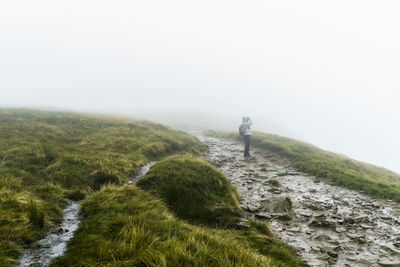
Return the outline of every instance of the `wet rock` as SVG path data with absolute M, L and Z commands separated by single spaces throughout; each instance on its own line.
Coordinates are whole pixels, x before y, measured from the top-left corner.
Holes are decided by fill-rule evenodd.
M 331 257 L 336 258 L 338 258 L 338 253 L 332 250 L 330 250 L 326 253 Z
M 360 265 L 365 266 L 373 266 L 374 263 L 376 263 L 372 261 L 364 258 L 362 260 L 361 258 L 358 262 Z
M 353 239 L 358 238 L 363 238 L 363 235 L 362 234 L 348 233 L 347 232 L 347 236 Z
M 332 239 L 329 235 L 325 234 L 319 234 L 315 236 L 314 235 L 313 240 L 319 241 L 323 241 L 327 242 L 328 241 L 332 241 Z
M 311 217 L 313 214 L 311 212 L 307 211 L 301 211 L 298 213 L 302 216 L 307 217 Z
M 274 193 L 275 194 L 280 194 L 283 192 L 279 189 L 275 188 L 272 188 L 267 191 Z
M 272 217 L 269 213 L 265 212 L 260 212 L 255 215 L 255 216 L 259 218 L 266 219 L 271 219 Z
M 332 226 L 337 224 L 338 223 L 336 219 L 331 218 L 327 218 L 326 220 L 325 218 L 325 224 Z
M 355 217 L 354 220 L 356 223 L 363 222 L 370 222 L 370 221 L 367 215 L 362 215 Z
M 379 202 L 373 202 L 372 205 L 372 207 L 377 208 L 381 207 L 380 206 Z
M 378 262 L 378 263 L 380 266 L 384 266 L 399 267 L 400 265 L 400 260 L 386 259 L 380 259 Z
M 319 248 L 315 246 L 311 246 L 311 250 L 312 250 L 316 252 L 320 252 L 320 248 Z
M 383 245 L 385 246 L 381 246 L 381 248 L 385 250 L 390 252 L 391 253 L 400 255 L 400 251 L 395 249 L 396 248 L 393 248 L 389 246 Z
M 259 206 L 257 206 L 253 204 L 248 204 L 247 207 L 248 210 L 252 212 L 255 212 L 259 210 Z
M 322 206 L 315 203 L 310 203 L 306 205 L 306 207 L 312 210 L 319 211 L 323 211 L 324 209 Z
M 316 189 L 312 188 L 313 189 L 309 189 L 308 192 L 312 193 L 316 193 L 318 191 Z
M 353 256 L 347 256 L 346 259 L 350 261 L 357 261 L 358 260 L 357 257 Z
M 292 216 L 290 214 L 284 213 L 273 213 L 270 215 L 274 218 L 285 221 L 289 221 L 292 220 Z
M 346 230 L 347 229 L 341 226 L 337 227 L 335 229 L 336 232 L 341 233 L 348 231 Z
M 370 229 L 374 227 L 364 224 L 360 224 L 360 227 L 364 229 Z
M 250 229 L 250 225 L 249 225 L 248 221 L 240 221 L 240 222 L 236 224 L 237 228 L 241 230 L 248 230 Z
M 292 226 L 291 228 L 287 229 L 287 231 L 292 232 L 300 232 L 300 227 L 298 226 Z
M 318 218 L 314 218 L 309 224 L 310 226 L 319 227 L 331 228 L 335 228 L 337 224 L 337 222 L 335 219 L 329 218 L 325 218 L 325 216 Z

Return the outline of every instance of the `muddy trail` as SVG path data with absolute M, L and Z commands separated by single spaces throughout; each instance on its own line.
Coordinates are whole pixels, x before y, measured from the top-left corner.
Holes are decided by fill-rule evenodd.
M 241 194 L 241 203 L 244 217 L 267 222 L 279 238 L 296 249 L 301 258 L 311 266 L 400 266 L 400 204 L 391 201 L 377 200 L 353 191 L 330 185 L 316 178 L 298 171 L 286 160 L 273 153 L 259 150 L 252 148 L 252 158 L 243 159 L 243 145 L 234 141 L 199 135 L 199 139 L 210 147 L 204 157 L 222 171 L 238 189 Z

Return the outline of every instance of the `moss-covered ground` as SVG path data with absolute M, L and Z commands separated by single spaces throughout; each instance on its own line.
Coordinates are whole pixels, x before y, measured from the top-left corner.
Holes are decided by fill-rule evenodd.
M 326 180 L 336 185 L 355 190 L 377 197 L 391 199 L 400 202 L 400 175 L 384 168 L 379 167 L 352 159 L 342 155 L 323 150 L 313 145 L 292 139 L 275 135 L 255 131 L 252 135 L 251 145 L 264 149 L 275 152 L 289 159 L 299 170 L 304 172 Z M 242 142 L 241 138 L 238 134 L 230 132 L 221 132 L 209 131 L 207 134 L 219 137 L 235 139 Z

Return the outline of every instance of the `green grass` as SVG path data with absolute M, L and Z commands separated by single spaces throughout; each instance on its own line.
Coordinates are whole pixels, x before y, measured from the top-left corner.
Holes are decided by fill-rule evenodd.
M 79 200 L 99 189 L 106 184 L 123 184 L 138 171 L 139 167 L 151 160 L 156 160 L 174 153 L 198 153 L 204 149 L 203 145 L 195 138 L 182 132 L 151 122 L 102 116 L 49 112 L 21 109 L 0 109 L 0 266 L 13 266 L 22 250 L 43 236 L 49 228 L 60 222 L 63 208 L 67 205 L 67 199 Z
M 238 200 L 239 196 L 238 191 L 222 173 L 205 161 L 196 157 L 185 155 L 179 156 L 171 156 L 155 164 L 144 178 L 143 178 L 136 184 L 141 188 L 159 196 L 166 202 L 168 206 L 179 218 L 187 220 L 191 223 L 200 224 L 204 224 L 212 226 L 228 226 L 236 223 L 239 219 L 240 208 Z
M 351 159 L 345 156 L 326 151 L 307 143 L 292 139 L 274 135 L 258 132 L 254 132 L 252 136 L 252 145 L 264 149 L 275 152 L 289 159 L 299 170 L 304 172 L 326 180 L 336 185 L 359 191 L 377 197 L 391 199 L 400 202 L 400 175 L 386 169 L 362 162 Z M 235 133 L 218 132 L 210 131 L 208 134 L 221 137 L 236 139 L 241 141 L 241 138 Z
M 225 266 L 296 266 L 303 265 L 292 254 L 286 246 L 272 238 L 269 229 L 264 224 L 254 223 L 248 231 L 214 229 L 198 226 L 194 226 L 182 220 L 175 218 L 162 201 L 148 192 L 142 190 L 135 186 L 108 186 L 90 196 L 82 202 L 82 212 L 85 218 L 76 234 L 68 245 L 68 249 L 65 255 L 56 259 L 51 266 Z
M 188 154 L 199 154 L 205 147 L 194 137 L 179 131 L 151 122 L 102 116 L 15 109 L 0 109 L 0 266 L 14 266 L 22 251 L 44 236 L 47 230 L 61 222 L 62 210 L 68 203 L 68 199 L 82 200 L 82 213 L 84 217 L 75 236 L 68 245 L 67 254 L 53 261 L 52 266 L 296 266 L 303 265 L 288 246 L 275 239 L 268 227 L 264 223 L 249 222 L 249 230 L 233 229 L 239 211 L 237 191 L 221 173 L 204 161 Z M 163 174 L 169 182 L 175 182 L 175 192 L 192 207 L 192 214 L 186 205 L 179 213 L 176 202 L 165 203 L 171 198 L 162 198 L 125 183 L 144 165 L 151 160 L 162 160 L 154 166 L 146 179 L 159 179 Z M 174 154 L 185 154 L 183 156 L 161 159 Z M 189 196 L 198 201 L 193 203 Z M 205 211 L 211 212 L 208 216 Z

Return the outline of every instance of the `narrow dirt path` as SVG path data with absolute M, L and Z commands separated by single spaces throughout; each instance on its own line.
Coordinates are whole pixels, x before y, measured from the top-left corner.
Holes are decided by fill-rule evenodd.
M 316 178 L 297 171 L 289 162 L 275 154 L 252 148 L 253 158 L 243 159 L 243 145 L 234 141 L 199 135 L 199 139 L 210 147 L 204 157 L 222 171 L 241 192 L 241 203 L 245 217 L 265 221 L 269 224 L 278 237 L 298 250 L 300 257 L 311 266 L 400 266 L 400 205 L 391 201 L 377 200 L 359 193 L 327 184 Z

